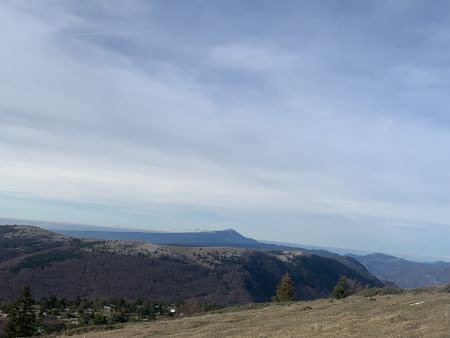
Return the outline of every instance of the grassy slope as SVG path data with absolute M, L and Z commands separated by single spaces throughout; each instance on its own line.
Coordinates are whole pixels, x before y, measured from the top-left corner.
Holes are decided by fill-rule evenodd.
M 410 294 L 390 296 L 377 296 L 375 301 L 365 297 L 355 296 L 339 301 L 322 300 L 306 302 L 299 302 L 286 306 L 272 305 L 251 309 L 243 309 L 235 311 L 226 311 L 173 320 L 167 320 L 142 324 L 130 324 L 119 330 L 86 334 L 78 337 L 103 338 L 128 337 L 450 337 L 450 294 L 441 294 L 422 294 L 416 295 Z M 424 302 L 416 305 L 409 305 L 418 302 Z

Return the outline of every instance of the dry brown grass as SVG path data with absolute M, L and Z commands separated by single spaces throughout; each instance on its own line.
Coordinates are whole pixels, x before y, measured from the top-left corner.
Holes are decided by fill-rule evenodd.
M 297 302 L 290 305 L 271 305 L 254 309 L 240 310 L 233 311 L 227 310 L 221 313 L 214 313 L 185 318 L 127 325 L 122 329 L 112 331 L 91 333 L 75 337 L 104 338 L 127 337 L 310 337 L 450 337 L 450 294 L 441 293 L 416 295 L 408 293 L 404 295 L 386 296 L 375 297 L 376 300 L 364 297 L 355 296 L 339 301 L 322 300 L 307 302 Z

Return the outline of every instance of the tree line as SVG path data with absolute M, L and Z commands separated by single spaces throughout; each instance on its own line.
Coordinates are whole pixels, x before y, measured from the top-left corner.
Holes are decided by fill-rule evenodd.
M 19 298 L 13 303 L 1 306 L 1 311 L 7 314 L 7 322 L 4 337 L 26 337 L 60 332 L 77 327 L 101 325 L 110 325 L 127 322 L 152 320 L 159 316 L 172 316 L 176 314 L 176 306 L 163 302 L 155 302 L 139 298 L 135 300 L 126 300 L 122 298 L 117 298 L 109 300 L 103 299 L 83 299 L 79 297 L 71 300 L 54 296 L 50 297 L 45 297 L 39 300 L 34 299 L 30 288 L 26 287 Z

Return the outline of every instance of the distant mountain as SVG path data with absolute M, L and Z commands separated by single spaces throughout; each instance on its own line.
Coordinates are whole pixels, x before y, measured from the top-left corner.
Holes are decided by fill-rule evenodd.
M 258 241 L 243 236 L 239 233 L 232 229 L 227 230 L 204 232 L 146 232 L 130 232 L 108 231 L 94 231 L 72 230 L 52 230 L 55 232 L 78 238 L 94 238 L 108 240 L 125 240 L 144 241 L 156 244 L 187 245 L 185 244 L 202 246 L 229 245 L 254 245 L 258 244 Z
M 207 247 L 220 246 L 238 247 L 266 251 L 299 251 L 337 260 L 352 269 L 367 277 L 372 274 L 382 281 L 390 281 L 401 288 L 411 288 L 440 285 L 450 283 L 450 263 L 445 262 L 421 263 L 407 260 L 390 255 L 380 254 L 357 255 L 353 254 L 341 255 L 324 249 L 308 249 L 286 245 L 262 242 L 243 236 L 232 229 L 222 231 L 178 233 L 144 232 L 85 231 L 75 230 L 57 230 L 63 234 L 81 238 L 92 238 L 114 240 L 135 240 L 161 244 L 184 246 L 203 246 Z
M 384 286 L 380 281 L 364 269 L 365 273 L 350 267 L 333 258 L 327 258 L 304 252 L 276 251 L 272 252 L 230 247 L 202 247 L 168 246 L 135 241 L 84 239 L 73 238 L 28 226 L 0 226 L 0 301 L 10 301 L 16 298 L 23 287 L 30 286 L 37 298 L 45 296 L 103 298 L 121 297 L 131 299 L 139 297 L 172 302 L 179 300 L 195 299 L 216 304 L 236 304 L 269 301 L 282 274 L 287 271 L 292 275 L 297 287 L 297 296 L 301 299 L 311 299 L 329 296 L 339 277 L 344 274 L 354 288 Z M 227 240 L 236 238 L 246 242 L 232 231 L 226 231 Z
M 388 280 L 393 282 L 398 286 L 402 288 L 413 288 L 429 286 L 436 286 L 450 283 L 450 262 L 416 262 L 407 260 L 390 255 L 378 253 L 361 256 L 355 255 L 349 255 L 362 263 L 369 271 L 382 280 Z

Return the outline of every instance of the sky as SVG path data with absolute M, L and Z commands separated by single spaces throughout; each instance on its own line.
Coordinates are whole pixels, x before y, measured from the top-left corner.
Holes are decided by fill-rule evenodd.
M 450 169 L 450 35 L 449 2 L 409 0 L 340 1 L 192 0 L 95 0 L 37 1 L 3 0 L 0 4 L 0 216 L 5 217 L 169 231 L 233 228 L 248 236 L 260 239 L 359 249 L 450 257 Z

